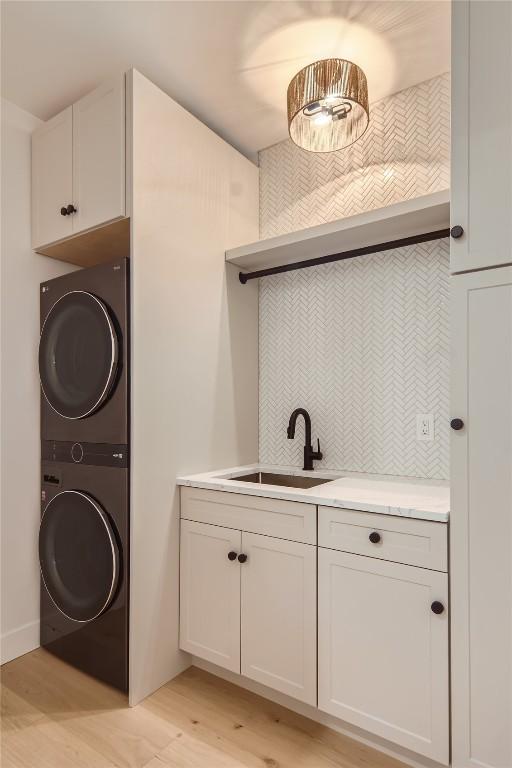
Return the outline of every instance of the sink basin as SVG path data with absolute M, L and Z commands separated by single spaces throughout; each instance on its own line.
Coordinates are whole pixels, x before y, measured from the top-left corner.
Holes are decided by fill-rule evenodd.
M 332 479 L 307 477 L 296 475 L 277 474 L 262 472 L 256 472 L 230 479 L 239 481 L 288 487 L 306 489 L 332 481 Z

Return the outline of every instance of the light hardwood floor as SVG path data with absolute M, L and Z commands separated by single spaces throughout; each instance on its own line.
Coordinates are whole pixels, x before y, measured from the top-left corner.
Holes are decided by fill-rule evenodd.
M 160 689 L 137 707 L 130 708 L 121 694 L 72 668 L 39 649 L 2 667 L 2 725 L 1 768 L 188 768 L 357 768 L 404 768 L 403 764 L 264 699 L 193 667 Z

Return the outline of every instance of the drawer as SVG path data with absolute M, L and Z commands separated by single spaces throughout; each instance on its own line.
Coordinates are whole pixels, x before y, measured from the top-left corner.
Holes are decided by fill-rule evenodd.
M 445 572 L 447 571 L 447 524 L 407 518 L 403 518 L 329 507 L 319 507 L 318 518 L 318 544 L 322 547 Z M 374 543 L 370 538 L 371 533 L 378 534 L 379 540 Z
M 206 523 L 308 544 L 316 544 L 316 505 L 235 493 L 185 487 L 181 487 L 181 518 Z

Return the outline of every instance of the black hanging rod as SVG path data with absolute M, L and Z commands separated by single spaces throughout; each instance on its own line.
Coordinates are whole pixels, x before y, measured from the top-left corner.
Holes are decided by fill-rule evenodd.
M 450 237 L 450 229 L 446 228 L 413 236 L 333 254 L 305 260 L 288 264 L 250 272 L 239 272 L 239 281 L 244 285 L 249 280 L 325 264 L 375 253 L 390 250 L 401 247 L 439 239 Z

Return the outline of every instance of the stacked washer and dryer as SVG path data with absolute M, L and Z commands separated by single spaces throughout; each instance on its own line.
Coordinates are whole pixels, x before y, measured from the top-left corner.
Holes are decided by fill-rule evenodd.
M 129 334 L 128 261 L 120 261 L 80 270 L 41 284 L 41 332 L 39 354 L 41 389 L 41 520 L 39 536 L 39 552 L 41 576 L 41 645 L 65 661 L 124 691 L 128 691 L 129 494 Z

